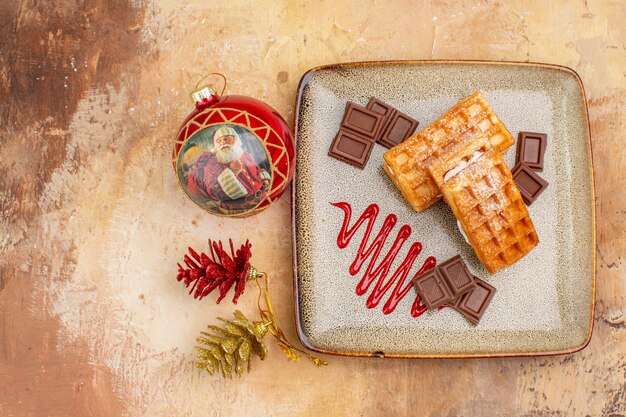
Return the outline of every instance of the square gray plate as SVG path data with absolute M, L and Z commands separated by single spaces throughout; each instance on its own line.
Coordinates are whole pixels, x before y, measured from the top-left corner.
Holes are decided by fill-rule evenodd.
M 581 79 L 569 68 L 543 64 L 455 61 L 405 61 L 341 64 L 312 69 L 303 76 L 299 90 L 296 122 L 297 158 L 293 203 L 296 314 L 300 340 L 310 349 L 327 353 L 364 356 L 447 357 L 510 356 L 570 353 L 583 348 L 591 338 L 595 282 L 595 222 L 593 176 L 587 108 Z M 460 100 L 479 88 L 515 138 L 520 131 L 548 133 L 544 172 L 539 173 L 550 185 L 528 209 L 540 239 L 539 246 L 516 264 L 490 276 L 460 235 L 449 207 L 442 201 L 422 213 L 414 212 L 391 183 L 382 167 L 384 147 L 376 144 L 366 167 L 362 170 L 328 156 L 328 150 L 340 124 L 347 100 L 366 105 L 370 97 L 376 97 L 419 120 L 421 130 Z M 412 230 L 382 284 L 389 282 L 413 242 L 421 242 L 423 248 L 402 286 L 406 286 L 428 256 L 434 256 L 439 263 L 460 253 L 473 273 L 498 288 L 494 298 L 479 324 L 474 327 L 451 307 L 414 317 L 410 313 L 416 295 L 412 288 L 389 315 L 382 310 L 397 282 L 393 283 L 375 308 L 365 306 L 378 277 L 363 295 L 357 295 L 356 288 L 370 262 L 370 256 L 353 276 L 349 272 L 365 233 L 367 221 L 360 226 L 345 249 L 338 248 L 337 240 L 344 218 L 344 211 L 330 204 L 345 201 L 352 207 L 351 227 L 371 203 L 380 208 L 367 244 L 371 244 L 389 214 L 398 218 L 374 265 L 380 264 L 403 224 Z M 511 168 L 515 161 L 515 144 L 504 155 Z

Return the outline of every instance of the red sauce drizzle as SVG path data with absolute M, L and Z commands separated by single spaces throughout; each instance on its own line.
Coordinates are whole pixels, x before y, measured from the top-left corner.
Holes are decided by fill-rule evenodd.
M 344 202 L 330 204 L 343 210 L 344 214 L 344 219 L 337 238 L 337 245 L 341 250 L 347 246 L 356 232 L 364 222 L 368 221 L 364 235 L 355 258 L 349 269 L 349 273 L 354 276 L 358 273 L 366 260 L 370 258 L 369 263 L 363 275 L 356 288 L 356 293 L 360 296 L 365 294 L 375 281 L 373 289 L 367 299 L 366 304 L 367 308 L 373 308 L 377 306 L 383 297 L 395 283 L 394 287 L 382 310 L 385 315 L 393 312 L 398 304 L 412 288 L 412 279 L 405 285 L 406 278 L 417 257 L 421 252 L 423 245 L 419 242 L 413 242 L 405 258 L 393 274 L 390 279 L 386 280 L 388 274 L 397 255 L 404 243 L 412 233 L 411 227 L 405 224 L 399 230 L 391 247 L 380 263 L 376 266 L 381 250 L 397 221 L 396 215 L 390 213 L 384 221 L 380 231 L 368 246 L 369 238 L 379 211 L 378 205 L 372 204 L 366 209 L 350 228 L 349 224 L 352 214 L 351 204 Z M 426 307 L 421 303 L 421 299 L 418 294 L 411 308 L 412 317 L 418 317 L 426 311 Z M 436 265 L 436 259 L 430 255 L 413 277 L 415 277 L 432 268 Z

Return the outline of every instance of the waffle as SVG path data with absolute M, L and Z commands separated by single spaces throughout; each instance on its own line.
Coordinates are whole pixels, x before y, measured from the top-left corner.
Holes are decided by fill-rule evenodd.
M 457 104 L 423 130 L 412 136 L 402 143 L 392 148 L 384 154 L 385 164 L 385 170 L 408 203 L 417 211 L 421 212 L 440 199 L 440 189 L 428 171 L 428 166 L 436 162 L 446 150 L 461 143 L 476 140 L 476 135 L 481 134 L 487 138 L 491 147 L 502 153 L 515 141 L 504 125 L 499 119 L 480 92 L 476 91 L 470 96 Z
M 427 167 L 429 174 L 439 189 L 443 183 L 446 173 L 456 168 L 460 168 L 459 164 L 467 163 L 477 152 L 482 154 L 491 149 L 491 145 L 487 136 L 482 131 L 475 129 L 471 129 L 463 134 L 459 141 L 453 142 L 439 153 L 439 157 L 434 159 Z
M 490 273 L 494 273 L 500 269 L 512 265 L 532 250 L 538 243 L 538 237 L 520 193 L 503 158 L 497 150 L 492 148 L 462 170 L 442 184 L 441 189 L 444 198 L 459 221 L 469 241 L 478 257 Z

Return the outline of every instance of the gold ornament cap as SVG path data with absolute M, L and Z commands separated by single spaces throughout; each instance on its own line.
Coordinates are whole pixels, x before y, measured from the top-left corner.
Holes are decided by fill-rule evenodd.
M 205 99 L 211 99 L 211 97 L 216 95 L 216 91 L 214 87 L 211 85 L 207 85 L 209 86 L 205 86 L 191 94 L 192 97 L 195 102 L 202 102 L 204 98 Z

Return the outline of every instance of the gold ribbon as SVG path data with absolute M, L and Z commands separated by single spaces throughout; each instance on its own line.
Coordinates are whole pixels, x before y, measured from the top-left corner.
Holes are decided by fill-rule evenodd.
M 227 81 L 226 77 L 222 74 L 217 72 L 213 72 L 207 74 L 200 79 L 197 83 L 195 87 L 195 91 L 199 90 L 199 87 L 201 83 L 209 77 L 213 75 L 217 75 L 223 79 L 224 83 L 220 96 L 223 95 L 227 85 Z M 207 86 L 206 84 L 202 87 Z
M 283 332 L 279 327 L 271 304 L 269 292 L 268 276 L 263 272 L 259 272 L 251 265 L 248 274 L 248 280 L 254 279 L 259 289 L 259 294 L 257 304 L 264 323 L 269 331 L 276 339 L 279 346 L 290 360 L 299 361 L 301 355 L 305 355 L 318 366 L 328 365 L 326 361 L 313 356 L 307 352 L 297 348 L 290 343 Z M 264 298 L 268 309 L 264 309 L 261 304 L 262 297 Z M 263 280 L 264 286 L 262 288 L 260 280 Z

